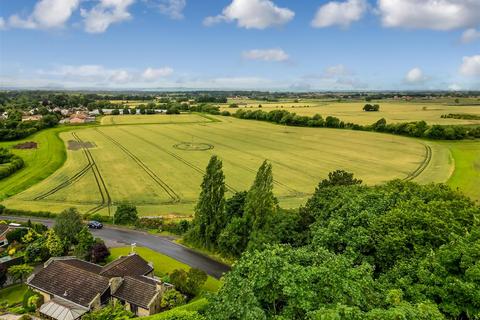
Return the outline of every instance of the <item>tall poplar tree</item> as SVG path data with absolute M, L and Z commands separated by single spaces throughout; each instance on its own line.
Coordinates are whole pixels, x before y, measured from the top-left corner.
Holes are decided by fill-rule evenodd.
M 250 238 L 249 247 L 255 247 L 252 242 L 254 242 L 265 226 L 269 217 L 277 212 L 278 205 L 278 201 L 273 193 L 273 177 L 271 164 L 265 160 L 260 167 L 257 173 L 256 177 L 252 186 L 248 192 L 245 203 L 244 213 L 252 232 Z
M 225 177 L 222 168 L 222 162 L 218 157 L 213 155 L 208 163 L 201 187 L 201 192 L 195 210 L 195 216 L 193 222 L 193 228 L 188 238 L 192 241 L 207 248 L 211 248 L 216 247 L 217 240 L 226 223 L 224 208 L 225 204 Z

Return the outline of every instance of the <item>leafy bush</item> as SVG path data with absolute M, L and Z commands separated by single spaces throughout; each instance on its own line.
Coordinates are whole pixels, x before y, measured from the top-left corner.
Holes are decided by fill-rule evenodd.
M 114 215 L 114 220 L 116 224 L 121 224 L 126 225 L 130 224 L 133 225 L 137 222 L 138 218 L 138 213 L 135 205 L 129 204 L 122 204 L 118 206 Z
M 171 309 L 179 306 L 184 304 L 185 302 L 185 298 L 181 293 L 174 289 L 172 289 L 165 292 L 162 297 L 161 304 L 161 308 L 164 309 Z

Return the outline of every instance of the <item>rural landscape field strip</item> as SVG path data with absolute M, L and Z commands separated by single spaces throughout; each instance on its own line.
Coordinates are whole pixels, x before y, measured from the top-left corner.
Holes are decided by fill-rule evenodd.
M 321 139 L 322 147 L 329 154 L 331 159 L 334 159 L 333 163 L 338 164 L 341 158 L 345 166 L 354 162 L 357 167 L 370 168 L 373 162 L 377 168 L 384 170 L 391 170 L 389 165 L 383 165 L 383 162 L 378 162 L 378 158 L 372 153 L 364 152 L 372 147 L 372 139 L 378 140 L 382 145 L 382 151 L 392 152 L 394 153 L 398 152 L 399 148 L 403 148 L 412 154 L 412 139 L 400 137 L 392 137 L 392 135 L 366 132 L 360 133 L 368 136 L 369 139 L 360 139 L 354 130 L 346 133 L 341 136 L 336 136 L 335 139 Z M 320 138 L 316 135 L 305 135 L 301 137 L 302 141 L 307 141 L 314 145 L 318 144 Z M 271 140 L 282 139 L 279 135 L 277 131 L 275 138 L 267 139 L 263 138 L 261 132 L 257 131 L 256 140 L 263 140 L 267 143 L 271 144 Z M 295 143 L 289 143 L 282 140 L 282 145 L 288 146 L 287 150 L 291 150 L 297 146 Z M 317 147 L 311 147 L 303 143 L 301 150 L 318 151 Z M 418 145 L 420 154 L 423 150 L 425 144 L 419 140 L 414 140 Z M 358 157 L 357 152 L 361 152 L 362 157 Z M 322 162 L 329 162 L 328 159 L 322 159 Z M 305 128 L 304 130 L 317 130 L 315 129 Z M 254 127 L 250 132 L 256 132 Z M 332 129 L 322 129 L 331 131 Z M 345 148 L 341 146 L 350 146 Z M 276 150 L 281 151 L 281 149 Z
M 430 162 L 432 158 L 432 149 L 430 146 L 426 145 L 425 144 L 426 155 L 425 153 L 425 158 L 417 169 L 411 173 L 405 178 L 402 180 L 406 181 L 410 181 L 416 178 L 417 177 L 426 169 Z
M 211 137 L 205 138 L 207 137 L 201 135 L 197 132 L 194 134 L 190 132 L 189 135 L 206 140 L 211 142 L 217 145 L 234 150 L 238 152 L 246 154 L 251 156 L 257 158 L 262 161 L 265 160 L 269 160 L 274 164 L 287 169 L 288 170 L 306 175 L 312 178 L 317 179 L 317 177 L 304 170 L 300 169 L 299 170 L 299 166 L 292 166 L 276 160 L 267 157 L 263 157 L 251 152 L 247 151 L 246 152 L 247 148 L 244 149 L 235 147 L 221 142 L 217 139 Z M 249 139 L 248 144 L 259 146 L 259 144 L 254 143 L 254 139 Z M 234 144 L 238 144 L 244 140 L 237 139 L 230 137 L 231 141 L 235 140 L 237 142 Z M 291 154 L 286 149 L 280 150 L 286 154 Z M 276 149 L 272 147 L 271 149 L 278 151 L 281 149 Z M 312 159 L 305 158 L 304 159 L 310 160 Z M 292 189 L 295 192 L 299 192 L 293 189 Z
M 148 140 L 143 137 L 126 130 L 122 128 L 121 130 L 129 135 L 134 137 L 160 150 L 165 153 L 166 153 L 177 160 L 181 162 L 198 173 L 203 176 L 206 172 L 190 162 L 186 160 L 182 157 L 174 153 L 169 151 L 156 143 Z M 238 191 L 235 188 L 228 184 L 226 184 L 226 188 L 230 191 L 234 193 Z
M 104 132 L 96 128 L 95 130 L 115 144 L 119 148 L 126 154 L 143 170 L 151 177 L 153 181 L 161 187 L 168 195 L 173 203 L 178 202 L 181 200 L 179 195 L 166 183 L 151 169 L 140 159 L 136 155 L 131 152 L 119 142 Z
M 285 168 L 285 172 L 297 172 L 297 176 L 305 176 L 316 181 L 321 178 L 316 173 L 323 169 L 324 163 L 329 163 L 333 166 L 338 166 L 342 162 L 344 167 L 348 167 L 354 160 L 357 167 L 363 166 L 364 170 L 369 170 L 374 162 L 378 162 L 374 158 L 370 159 L 368 154 L 361 158 L 346 148 L 339 148 L 338 145 L 323 149 L 332 157 L 323 158 L 321 163 L 317 157 L 313 158 L 303 151 L 318 152 L 319 148 L 311 148 L 302 143 L 302 154 L 300 155 L 296 152 L 287 150 L 298 150 L 298 144 L 288 143 L 285 139 L 281 140 L 281 147 L 276 147 L 271 139 L 260 138 L 267 132 L 258 132 L 254 135 L 242 139 L 240 135 L 230 134 L 228 141 L 232 143 L 220 142 L 218 137 L 222 137 L 220 128 L 209 127 L 208 138 L 205 131 L 198 127 L 189 128 L 189 134 L 221 146 L 258 158 L 262 161 L 267 159 L 277 166 Z M 276 151 L 283 156 L 290 155 L 290 159 L 295 159 L 295 161 L 290 161 L 296 165 L 291 165 L 272 157 L 262 156 L 249 151 L 252 145 L 258 147 L 259 149 L 268 147 L 268 151 Z M 391 166 L 376 163 L 377 168 L 385 166 L 384 170 L 390 170 Z M 329 144 L 328 140 L 321 140 L 322 147 L 324 143 Z M 184 128 L 179 128 L 178 131 L 185 132 Z M 254 130 L 248 129 L 249 134 Z M 257 141 L 265 141 L 261 144 Z
M 274 184 L 286 190 L 291 193 L 290 197 L 301 196 L 307 195 L 305 193 L 290 187 L 287 185 L 281 182 L 276 179 L 273 179 Z M 235 162 L 231 161 L 228 159 L 222 159 L 223 162 L 232 164 L 232 166 L 238 167 L 255 175 L 256 173 L 255 168 L 251 168 L 244 165 L 237 161 Z M 182 141 L 169 135 L 164 132 L 160 133 L 166 137 L 174 141 L 178 142 L 182 142 Z M 226 147 L 232 149 L 228 146 L 212 140 L 206 139 L 202 137 L 202 141 L 213 142 L 217 145 L 222 145 Z M 250 154 L 256 157 L 261 161 L 266 160 L 256 155 Z M 152 130 L 148 127 L 143 128 L 157 134 L 157 132 Z M 210 151 L 209 153 L 213 155 L 216 152 Z M 199 137 L 198 135 L 194 137 Z

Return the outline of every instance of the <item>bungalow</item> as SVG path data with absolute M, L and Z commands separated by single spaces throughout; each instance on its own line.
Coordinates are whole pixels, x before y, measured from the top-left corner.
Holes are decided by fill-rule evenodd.
M 67 320 L 73 320 L 78 319 L 87 312 L 98 309 L 112 301 L 125 305 L 126 309 L 138 316 L 148 316 L 159 312 L 161 299 L 164 292 L 174 287 L 163 282 L 153 276 L 153 266 L 134 253 L 127 256 L 122 257 L 104 266 L 83 261 L 73 257 L 50 258 L 43 266 L 45 267 L 27 279 L 27 285 L 35 291 L 41 294 L 44 299 L 44 303 L 39 310 L 40 314 L 48 319 Z

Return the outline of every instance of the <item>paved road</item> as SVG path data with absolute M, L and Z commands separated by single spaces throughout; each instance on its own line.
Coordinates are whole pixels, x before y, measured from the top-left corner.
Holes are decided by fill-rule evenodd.
M 137 246 L 146 247 L 175 259 L 188 265 L 202 270 L 215 278 L 219 278 L 226 272 L 230 270 L 229 266 L 225 265 L 206 256 L 196 252 L 186 247 L 171 241 L 170 237 L 152 235 L 147 233 L 128 229 L 114 228 L 107 226 L 99 230 L 91 230 L 93 235 L 101 238 L 105 241 L 117 242 L 128 246 L 135 242 Z M 34 218 L 29 219 L 33 222 L 39 222 L 51 227 L 54 223 L 52 219 Z M 3 219 L 22 221 L 27 221 L 29 217 L 2 216 Z

